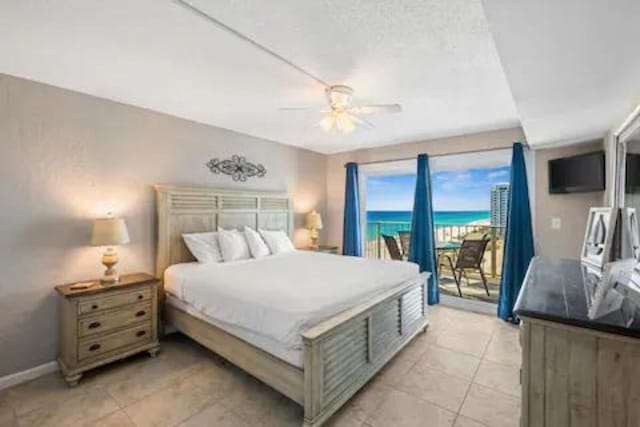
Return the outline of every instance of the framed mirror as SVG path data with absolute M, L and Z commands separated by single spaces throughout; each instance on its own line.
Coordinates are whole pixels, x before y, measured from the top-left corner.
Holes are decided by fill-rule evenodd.
M 613 135 L 616 151 L 616 157 L 614 206 L 619 207 L 621 220 L 619 224 L 616 241 L 614 245 L 615 258 L 621 259 L 634 257 L 640 262 L 640 238 L 637 214 L 640 210 L 640 106 L 627 119 Z

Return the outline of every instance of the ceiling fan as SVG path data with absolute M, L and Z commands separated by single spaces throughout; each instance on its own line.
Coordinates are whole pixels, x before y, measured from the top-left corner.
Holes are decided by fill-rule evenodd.
M 374 125 L 361 116 L 389 113 L 398 113 L 403 110 L 400 104 L 380 104 L 356 106 L 352 104 L 354 91 L 351 87 L 344 85 L 330 85 L 324 80 L 304 69 L 276 52 L 234 29 L 185 0 L 174 0 L 177 4 L 194 14 L 251 45 L 277 60 L 316 81 L 324 86 L 329 109 L 320 111 L 325 114 L 319 124 L 325 131 L 329 132 L 335 129 L 343 133 L 349 133 L 355 130 L 357 126 L 372 127 Z M 283 111 L 309 110 L 313 107 L 291 107 L 279 109 Z
M 350 133 L 355 130 L 357 126 L 367 127 L 372 128 L 373 124 L 361 116 L 379 114 L 398 113 L 402 111 L 401 105 L 397 104 L 378 104 L 357 106 L 352 104 L 354 91 L 351 87 L 344 85 L 330 85 L 325 90 L 329 109 L 319 111 L 325 115 L 318 124 L 321 128 L 328 132 L 334 129 L 346 134 Z M 313 107 L 283 107 L 280 111 L 289 111 L 308 110 Z

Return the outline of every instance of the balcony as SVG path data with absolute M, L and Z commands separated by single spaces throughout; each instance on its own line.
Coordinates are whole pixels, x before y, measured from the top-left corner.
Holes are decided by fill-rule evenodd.
M 502 263 L 504 243 L 504 227 L 480 225 L 437 224 L 435 228 L 436 242 L 436 250 L 440 264 L 439 269 L 439 286 L 441 294 L 449 295 L 458 297 L 459 295 L 451 268 L 441 255 L 449 255 L 455 265 L 458 249 L 466 236 L 477 235 L 486 235 L 489 240 L 481 262 L 481 268 L 487 281 L 489 296 L 487 295 L 482 282 L 480 273 L 471 269 L 465 269 L 462 276 L 460 286 L 463 298 L 493 303 L 497 303 L 502 270 Z M 409 232 L 411 228 L 411 222 L 388 222 L 368 222 L 366 228 L 366 241 L 364 252 L 365 258 L 382 259 L 391 259 L 382 235 L 394 236 L 402 248 L 398 233 Z M 407 248 L 402 252 L 408 252 Z

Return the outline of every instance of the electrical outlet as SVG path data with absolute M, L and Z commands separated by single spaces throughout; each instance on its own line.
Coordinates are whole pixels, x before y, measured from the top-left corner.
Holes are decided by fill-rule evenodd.
M 551 222 L 551 228 L 555 230 L 557 230 L 561 229 L 561 218 L 559 217 L 552 217 Z

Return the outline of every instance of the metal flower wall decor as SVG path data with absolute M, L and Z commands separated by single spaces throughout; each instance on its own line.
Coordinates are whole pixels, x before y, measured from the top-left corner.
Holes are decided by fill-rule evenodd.
M 229 159 L 223 160 L 216 158 L 209 160 L 206 165 L 212 173 L 216 174 L 220 173 L 231 176 L 234 181 L 246 182 L 248 177 L 256 177 L 261 178 L 265 176 L 267 172 L 263 164 L 247 162 L 244 156 L 234 155 Z

